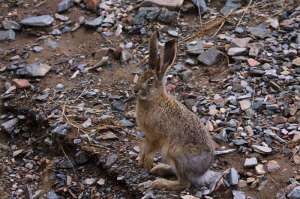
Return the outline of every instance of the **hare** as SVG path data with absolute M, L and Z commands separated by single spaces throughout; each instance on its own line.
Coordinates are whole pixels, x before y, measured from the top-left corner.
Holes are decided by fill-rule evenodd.
M 152 182 L 152 188 L 172 190 L 182 190 L 192 185 L 199 186 L 210 183 L 211 173 L 207 173 L 214 160 L 214 146 L 213 141 L 200 118 L 178 101 L 174 97 L 167 93 L 165 86 L 165 76 L 166 72 L 172 65 L 176 58 L 177 48 L 177 44 L 175 40 L 171 40 L 165 43 L 165 46 L 159 46 L 158 41 L 159 34 L 156 32 L 150 37 L 150 43 L 149 68 L 145 70 L 138 80 L 135 87 L 137 93 L 136 118 L 138 126 L 144 133 L 145 135 L 139 156 L 139 165 L 154 173 L 162 174 L 174 172 L 178 179 L 174 181 L 160 178 Z M 162 157 L 166 159 L 169 165 L 159 164 L 153 168 L 153 158 L 156 151 L 161 151 Z

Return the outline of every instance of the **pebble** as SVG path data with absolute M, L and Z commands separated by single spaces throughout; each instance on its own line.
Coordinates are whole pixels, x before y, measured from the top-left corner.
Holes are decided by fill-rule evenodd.
M 93 19 L 89 19 L 85 21 L 85 24 L 86 26 L 95 28 L 100 26 L 103 22 L 104 19 L 103 16 L 99 16 L 99 17 Z
M 232 12 L 241 7 L 241 3 L 240 5 L 239 1 L 233 0 L 227 0 L 224 6 L 220 11 L 224 16 L 226 16 L 231 12 Z
M 253 158 L 247 158 L 244 163 L 244 167 L 249 168 L 251 168 L 257 165 L 258 163 L 257 158 L 255 157 L 251 157 Z
M 242 110 L 244 111 L 250 108 L 251 106 L 251 101 L 249 100 L 243 100 L 239 102 L 241 109 Z
M 104 133 L 96 138 L 99 138 L 97 139 L 108 140 L 117 139 L 118 137 L 112 132 L 106 132 Z
M 233 44 L 234 44 L 238 47 L 243 48 L 247 48 L 249 43 L 252 39 L 253 38 L 247 37 L 245 38 L 234 38 L 231 40 Z
M 19 22 L 23 25 L 29 26 L 42 27 L 50 26 L 54 21 L 54 18 L 52 16 L 48 15 L 43 15 L 39 16 L 36 16 L 28 17 L 20 21 L 22 22 Z
M 300 199 L 300 186 L 298 186 L 294 188 L 287 196 L 289 199 Z
M 86 185 L 90 186 L 94 184 L 96 181 L 96 179 L 94 178 L 88 178 L 86 179 L 85 179 L 83 183 Z
M 231 48 L 229 48 L 227 54 L 230 56 L 235 56 L 244 54 L 247 50 L 247 48 L 233 47 Z
M 267 28 L 265 24 L 260 24 L 260 25 L 253 27 L 249 27 L 248 30 L 251 34 L 261 39 L 263 39 L 270 35 L 270 30 L 268 29 Z
M 27 65 L 23 68 L 18 69 L 16 73 L 19 75 L 25 76 L 36 77 L 43 77 L 50 71 L 52 67 L 50 65 L 43 63 L 32 63 L 34 64 L 29 64 Z
M 264 175 L 266 172 L 264 168 L 264 165 L 262 164 L 258 164 L 255 168 L 256 173 L 259 175 Z
M 232 192 L 233 196 L 233 199 L 246 199 L 246 196 L 244 192 L 240 191 L 233 190 Z
M 266 166 L 267 171 L 271 173 L 276 172 L 280 170 L 280 166 L 277 161 L 273 160 L 272 160 L 268 162 Z
M 300 57 L 296 57 L 298 58 L 293 59 L 292 64 L 295 66 L 300 67 Z
M 105 185 L 105 179 L 101 178 L 97 181 L 97 183 L 100 187 L 101 186 Z
M 272 148 L 271 148 L 268 146 L 254 145 L 252 145 L 253 150 L 259 153 L 264 154 L 268 154 L 272 153 Z
M 227 177 L 228 181 L 230 185 L 234 186 L 238 185 L 240 176 L 239 176 L 238 172 L 235 168 L 231 168 L 229 173 Z
M 16 36 L 15 32 L 12 30 L 8 30 L 6 31 L 0 31 L 0 41 L 11 40 L 9 41 L 15 40 Z
M 29 88 L 31 85 L 27 79 L 13 79 L 12 82 L 16 87 L 20 89 Z
M 15 21 L 9 20 L 3 20 L 2 23 L 3 28 L 7 30 L 20 30 L 21 28 L 20 24 Z
M 60 2 L 59 3 L 57 7 L 57 12 L 60 13 L 67 11 L 67 10 L 73 6 L 73 0 L 63 0 Z
M 217 63 L 219 60 L 219 59 L 222 55 L 222 54 L 217 48 L 213 47 L 212 47 L 207 50 L 203 52 L 198 56 L 198 60 L 199 62 L 208 66 L 210 66 Z
M 18 120 L 17 118 L 12 118 L 14 119 L 11 119 L 1 124 L 1 128 L 3 128 L 6 132 L 11 133 L 15 128 L 17 124 Z
M 44 48 L 40 46 L 35 46 L 32 48 L 33 52 L 37 52 L 35 53 L 41 52 Z
M 187 53 L 191 54 L 192 55 L 197 55 L 201 54 L 204 50 L 204 48 L 203 41 L 201 40 L 196 40 L 198 41 L 194 41 L 187 44 Z

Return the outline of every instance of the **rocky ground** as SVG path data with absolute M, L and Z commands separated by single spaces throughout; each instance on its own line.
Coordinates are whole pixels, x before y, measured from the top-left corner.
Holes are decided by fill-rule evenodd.
M 267 199 L 272 198 L 300 198 L 300 12 L 299 1 L 268 0 L 256 1 L 235 0 L 221 1 L 210 1 L 206 10 L 187 1 L 178 9 L 169 9 L 159 6 L 146 7 L 136 0 L 73 0 L 10 0 L 6 1 L 0 0 L 0 163 L 0 184 L 1 198 L 158 198 L 177 198 L 190 199 L 199 198 L 234 199 L 255 198 Z M 156 177 L 137 166 L 138 143 L 144 137 L 135 124 L 135 100 L 133 86 L 147 62 L 148 38 L 155 29 L 161 32 L 161 42 L 177 37 L 179 45 L 179 54 L 175 65 L 168 74 L 168 90 L 201 118 L 218 144 L 217 158 L 213 170 L 226 171 L 224 185 L 209 196 L 203 196 L 201 191 L 193 188 L 178 192 L 152 190 L 146 185 Z M 161 161 L 158 154 L 156 161 Z

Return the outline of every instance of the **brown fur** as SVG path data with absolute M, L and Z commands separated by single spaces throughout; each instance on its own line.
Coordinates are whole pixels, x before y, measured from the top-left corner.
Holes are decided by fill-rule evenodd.
M 150 171 L 153 166 L 153 157 L 156 151 L 161 151 L 163 156 L 168 162 L 177 175 L 177 181 L 172 181 L 164 179 L 159 179 L 153 182 L 152 187 L 171 190 L 180 190 L 190 186 L 192 184 L 197 184 L 197 178 L 204 174 L 209 168 L 213 161 L 214 146 L 211 138 L 208 132 L 198 116 L 189 110 L 172 96 L 167 93 L 164 84 L 164 76 L 167 70 L 174 62 L 176 55 L 176 42 L 170 41 L 165 44 L 165 48 L 160 48 L 160 55 L 158 55 L 158 44 L 157 46 L 158 33 L 154 33 L 150 40 L 150 68 L 144 72 L 137 83 L 136 88 L 138 92 L 137 103 L 137 122 L 139 127 L 145 134 L 145 138 L 139 156 L 139 164 Z

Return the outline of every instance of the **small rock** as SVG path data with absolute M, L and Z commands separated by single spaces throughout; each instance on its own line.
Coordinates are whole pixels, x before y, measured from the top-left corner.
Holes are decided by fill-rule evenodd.
M 217 63 L 222 54 L 219 50 L 214 47 L 209 48 L 207 51 L 202 52 L 198 57 L 199 62 L 200 62 L 208 66 L 210 66 Z
M 259 175 L 264 175 L 266 172 L 264 168 L 264 165 L 262 164 L 258 164 L 255 168 L 256 173 Z
M 1 126 L 6 132 L 11 133 L 15 128 L 17 124 L 18 120 L 17 118 L 12 118 L 14 119 L 11 119 L 1 124 Z
M 57 8 L 57 12 L 60 13 L 67 11 L 67 10 L 73 6 L 73 0 L 63 0 L 58 4 Z
M 52 130 L 50 131 L 53 133 L 61 136 L 65 136 L 67 133 L 69 129 L 70 128 L 68 124 L 61 124 L 57 126 Z
M 47 195 L 47 199 L 60 199 L 61 197 L 57 195 L 57 194 L 53 191 L 52 190 L 48 192 Z
M 178 37 L 178 33 L 176 29 L 168 29 L 168 31 L 167 31 L 169 35 L 174 37 Z
M 120 122 L 121 126 L 125 127 L 129 127 L 130 128 L 134 126 L 134 124 L 130 121 L 129 120 L 124 118 L 125 119 L 120 120 Z
M 279 27 L 279 23 L 278 18 L 268 18 L 266 22 L 267 23 L 269 23 L 272 28 L 277 29 Z
M 289 199 L 300 199 L 300 186 L 298 186 L 294 188 L 287 196 Z
M 162 8 L 158 17 L 158 20 L 164 23 L 169 24 L 173 23 L 177 21 L 177 17 L 178 13 L 174 11 L 171 11 L 165 8 Z
M 82 127 L 85 128 L 91 127 L 92 125 L 92 121 L 89 117 L 83 124 L 82 122 Z
M 264 154 L 268 154 L 272 153 L 272 148 L 271 148 L 268 146 L 254 145 L 252 145 L 253 150 L 259 153 Z
M 244 192 L 240 191 L 233 190 L 232 192 L 233 196 L 233 199 L 246 199 L 246 196 Z
M 228 181 L 230 184 L 230 185 L 234 186 L 238 185 L 240 176 L 239 175 L 236 169 L 235 168 L 231 168 L 229 173 L 227 177 Z
M 200 198 L 190 195 L 185 195 L 180 197 L 182 198 L 180 199 L 198 199 Z
M 296 153 L 293 157 L 293 160 L 296 165 L 299 165 L 300 163 L 300 156 L 297 154 Z
M 5 31 L 0 31 L 0 41 L 9 40 L 15 40 L 16 35 L 14 31 L 12 30 L 9 30 Z
M 256 60 L 252 58 L 247 59 L 247 62 L 249 66 L 254 67 L 260 65 L 260 64 L 261 63 Z
M 198 41 L 194 41 L 187 44 L 187 53 L 191 54 L 192 55 L 197 55 L 201 54 L 204 50 L 204 48 L 203 41 L 201 40 L 196 40 Z
M 270 35 L 270 30 L 268 30 L 265 24 L 260 24 L 260 25 L 253 27 L 251 27 L 248 29 L 251 34 L 261 39 L 265 39 L 264 38 Z
M 230 13 L 241 7 L 241 3 L 240 5 L 239 1 L 233 0 L 227 0 L 223 8 L 222 8 L 220 12 L 225 16 L 226 16 Z
M 242 110 L 244 111 L 250 108 L 251 106 L 251 101 L 246 99 L 247 100 L 243 100 L 239 102 L 241 109 Z
M 106 168 L 110 168 L 117 160 L 118 158 L 117 154 L 113 154 L 109 156 L 108 156 L 105 163 L 104 167 Z
M 44 48 L 40 46 L 35 46 L 32 48 L 33 52 L 37 52 L 37 53 L 42 51 Z
M 271 173 L 274 172 L 279 171 L 280 170 L 280 166 L 277 161 L 273 160 L 272 160 L 268 162 L 266 166 L 267 171 Z
M 256 166 L 258 162 L 256 157 L 251 157 L 253 158 L 247 158 L 244 163 L 244 167 L 249 168 Z
M 105 179 L 101 178 L 97 181 L 97 183 L 100 187 L 101 186 L 105 185 Z
M 7 30 L 20 30 L 21 28 L 20 24 L 17 23 L 17 22 L 10 20 L 3 20 L 2 23 L 3 28 Z
M 100 16 L 94 19 L 90 19 L 85 21 L 85 24 L 86 26 L 95 28 L 100 26 L 103 22 L 104 19 L 103 16 Z
M 20 23 L 27 26 L 31 26 L 42 27 L 49 26 L 54 22 L 54 18 L 52 16 L 48 15 L 40 15 L 42 16 L 38 16 L 28 17 L 22 20 L 21 21 Z
M 94 178 L 88 178 L 86 179 L 85 179 L 83 183 L 86 185 L 90 186 L 94 184 L 96 181 L 96 179 Z
M 18 69 L 17 72 L 18 75 L 28 76 L 35 77 L 43 77 L 51 70 L 51 66 L 47 65 L 49 64 L 37 63 L 32 63 L 34 64 L 29 64 L 27 65 L 23 68 Z
M 80 151 L 76 153 L 75 156 L 75 161 L 78 165 L 82 165 L 88 162 L 89 159 L 86 153 L 82 151 Z
M 108 140 L 117 139 L 118 137 L 112 132 L 107 132 L 97 137 L 98 138 L 104 140 Z
M 184 81 L 188 81 L 192 76 L 192 71 L 188 69 L 185 70 L 179 74 L 179 77 Z
M 13 79 L 12 81 L 15 86 L 16 84 L 16 87 L 20 89 L 29 88 L 31 84 L 30 84 L 28 80 L 24 79 Z
M 237 47 L 244 48 L 248 47 L 249 42 L 253 39 L 249 37 L 245 37 L 247 38 L 234 38 L 232 39 L 232 43 L 236 45 Z
M 292 61 L 293 66 L 294 65 L 300 67 L 300 57 L 298 57 L 296 58 Z
M 229 48 L 227 54 L 230 56 L 235 56 L 240 55 L 246 52 L 247 50 L 247 48 L 233 47 L 231 48 Z

